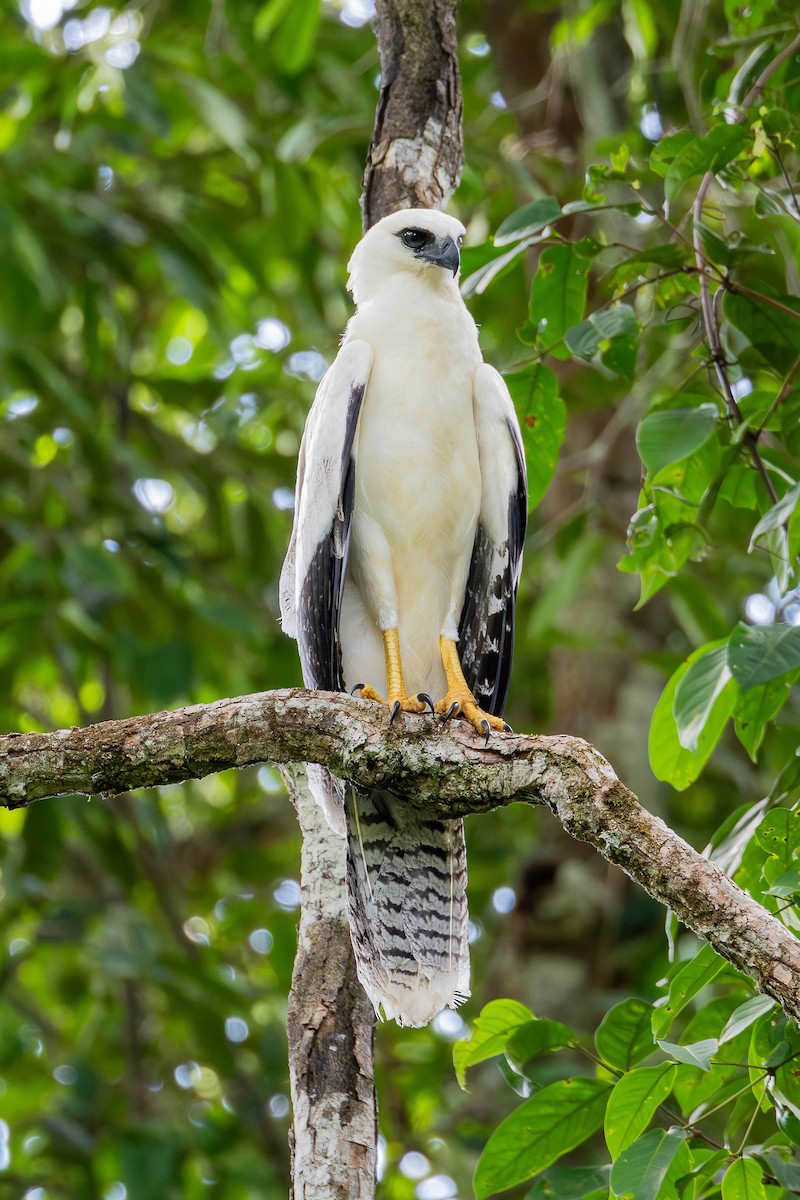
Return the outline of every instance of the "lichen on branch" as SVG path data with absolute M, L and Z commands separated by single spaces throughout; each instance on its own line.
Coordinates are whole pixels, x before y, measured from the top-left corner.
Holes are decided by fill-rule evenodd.
M 0 804 L 12 809 L 58 793 L 111 794 L 145 786 L 157 786 L 259 763 L 318 763 L 364 787 L 385 787 L 431 815 L 455 816 L 484 812 L 516 801 L 547 806 L 573 837 L 591 844 L 608 860 L 621 868 L 736 967 L 752 977 L 760 990 L 774 997 L 789 1017 L 800 1020 L 800 942 L 770 913 L 656 817 L 643 808 L 596 749 L 577 737 L 497 734 L 488 742 L 458 721 L 445 727 L 431 716 L 402 715 L 390 727 L 388 712 L 372 702 L 343 695 L 286 689 L 52 733 L 10 735 L 0 739 Z

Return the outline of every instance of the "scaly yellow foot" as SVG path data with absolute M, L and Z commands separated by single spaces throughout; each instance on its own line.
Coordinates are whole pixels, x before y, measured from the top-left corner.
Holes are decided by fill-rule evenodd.
M 440 651 L 447 681 L 447 692 L 444 698 L 436 704 L 435 711 L 443 716 L 445 722 L 455 716 L 463 716 L 477 731 L 485 734 L 487 743 L 492 730 L 510 732 L 510 727 L 500 718 L 486 712 L 480 708 L 464 677 L 457 651 L 456 643 L 450 639 L 440 636 Z
M 368 685 L 358 685 L 352 689 L 353 693 L 357 693 L 363 698 L 371 699 L 387 706 L 391 709 L 390 724 L 399 712 L 423 713 L 428 705 L 433 712 L 433 702 L 424 692 L 414 697 L 408 695 L 405 688 L 400 653 L 399 633 L 397 629 L 391 629 L 383 632 L 384 641 L 388 699 L 384 699 L 374 688 Z

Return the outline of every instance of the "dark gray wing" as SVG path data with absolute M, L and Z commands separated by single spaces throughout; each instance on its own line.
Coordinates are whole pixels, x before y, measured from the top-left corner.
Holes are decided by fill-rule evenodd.
M 308 417 L 300 449 L 293 531 L 281 577 L 281 609 L 284 632 L 297 638 L 305 686 L 332 691 L 343 689 L 339 624 L 347 562 L 355 481 L 352 453 L 359 415 L 373 360 L 373 349 L 361 339 L 345 344 L 320 385 Z
M 474 407 L 482 483 L 481 505 L 459 626 L 459 654 L 465 678 L 482 708 L 494 715 L 501 715 L 509 686 L 514 636 L 514 611 L 527 519 L 527 479 L 520 430 L 513 403 L 501 375 L 484 363 L 475 374 Z

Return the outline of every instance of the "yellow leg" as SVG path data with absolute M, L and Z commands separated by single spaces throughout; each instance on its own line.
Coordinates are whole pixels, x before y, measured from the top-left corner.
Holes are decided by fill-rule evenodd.
M 412 697 L 407 694 L 403 676 L 400 648 L 399 633 L 397 629 L 390 629 L 383 632 L 388 699 L 384 700 L 375 689 L 368 685 L 363 685 L 353 690 L 358 692 L 361 697 L 374 700 L 391 708 L 393 721 L 398 711 L 417 713 L 423 713 L 428 705 L 433 706 L 429 698 L 423 695 Z
M 464 677 L 457 651 L 456 642 L 441 635 L 440 640 L 440 651 L 447 681 L 447 694 L 435 707 L 436 712 L 444 715 L 445 719 L 458 715 L 464 717 L 477 731 L 486 734 L 487 740 L 491 730 L 502 731 L 509 728 L 503 720 L 486 712 L 480 708 Z

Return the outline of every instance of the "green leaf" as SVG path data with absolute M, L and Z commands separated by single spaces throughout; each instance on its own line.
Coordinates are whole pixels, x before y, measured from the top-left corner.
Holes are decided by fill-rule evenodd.
M 765 187 L 761 187 L 756 197 L 753 209 L 754 215 L 760 218 L 771 217 L 782 217 L 797 220 L 797 208 L 790 194 Z
M 480 1200 L 524 1182 L 553 1163 L 562 1155 L 580 1144 L 601 1126 L 612 1084 L 600 1079 L 574 1078 L 555 1082 L 535 1094 L 501 1123 L 491 1136 L 479 1159 L 474 1176 L 475 1195 Z
M 547 490 L 555 472 L 560 448 L 564 438 L 566 423 L 566 408 L 559 394 L 556 375 L 547 367 L 539 363 L 525 370 L 504 376 L 519 417 L 528 468 L 529 506 L 531 510 L 537 506 Z
M 789 1148 L 783 1146 L 779 1149 L 763 1150 L 758 1157 L 765 1162 L 770 1171 L 788 1191 L 800 1192 L 800 1166 L 796 1162 L 786 1161 L 781 1152 L 785 1155 Z
M 627 255 L 618 262 L 614 269 L 616 274 L 626 275 L 632 273 L 625 271 L 629 266 L 654 265 L 667 269 L 679 267 L 690 261 L 692 257 L 690 250 L 683 243 L 667 243 L 654 245 Z
M 740 125 L 720 124 L 711 129 L 707 135 L 693 138 L 683 146 L 671 163 L 665 177 L 665 197 L 669 203 L 676 198 L 682 187 L 689 179 L 709 171 L 718 172 L 735 159 L 752 140 L 749 131 Z
M 256 40 L 261 41 L 268 38 L 285 18 L 295 0 L 269 0 L 260 9 L 253 23 L 253 32 Z
M 624 335 L 634 335 L 638 333 L 639 325 L 634 311 L 628 304 L 618 303 L 608 308 L 596 310 L 589 318 L 603 339 L 614 339 Z
M 504 246 L 538 232 L 551 223 L 561 217 L 562 213 L 561 207 L 553 197 L 546 196 L 527 203 L 515 211 L 500 224 L 493 239 L 496 247 Z
M 566 1047 L 575 1041 L 575 1034 L 568 1027 L 557 1021 L 542 1018 L 530 1021 L 516 1029 L 507 1040 L 505 1047 L 505 1054 L 511 1066 L 521 1074 L 525 1074 L 525 1068 L 531 1061 L 546 1052 Z
M 658 1038 L 658 1045 L 665 1053 L 680 1063 L 700 1068 L 704 1072 L 711 1071 L 711 1059 L 720 1046 L 716 1037 L 684 1045 L 669 1042 Z
M 708 539 L 697 521 L 700 498 L 697 494 L 715 474 L 720 452 L 716 439 L 712 439 L 687 459 L 664 468 L 656 480 L 658 487 L 648 485 L 642 497 L 652 501 L 633 515 L 628 530 L 629 553 L 617 563 L 618 569 L 628 573 L 639 573 L 641 580 L 641 595 L 636 607 L 640 608 L 670 578 L 677 574 L 689 557 L 702 555 Z
M 311 61 L 321 14 L 320 0 L 293 0 L 271 44 L 272 56 L 279 68 L 288 75 L 295 75 L 301 72 Z
M 757 752 L 765 735 L 767 725 L 781 710 L 789 698 L 791 690 L 791 680 L 776 679 L 752 688 L 738 696 L 734 709 L 735 728 L 737 736 L 748 752 L 752 760 L 756 762 Z
M 794 117 L 783 108 L 772 108 L 762 113 L 761 120 L 765 132 L 771 136 L 782 136 L 790 132 L 794 126 Z
M 487 1003 L 475 1021 L 470 1038 L 455 1043 L 453 1051 L 455 1068 L 459 1084 L 464 1088 L 466 1068 L 503 1053 L 508 1037 L 518 1028 L 534 1020 L 534 1014 L 522 1004 L 514 1000 L 500 999 Z
M 205 79 L 186 73 L 178 72 L 176 79 L 195 106 L 200 117 L 217 136 L 249 165 L 253 166 L 256 161 L 255 153 L 249 144 L 249 126 L 247 118 L 238 106 L 216 87 Z
M 620 1070 L 627 1071 L 645 1058 L 656 1048 L 651 1030 L 652 1006 L 637 998 L 630 997 L 609 1009 L 595 1033 L 595 1046 L 602 1059 L 611 1066 Z
M 791 867 L 800 855 L 800 809 L 776 808 L 766 814 L 756 830 L 755 839 L 759 846 L 766 850 L 770 857 L 776 860 L 776 869 L 773 873 L 775 881 L 780 874 Z
M 566 345 L 574 355 L 587 361 L 591 361 L 598 349 L 602 338 L 595 326 L 589 318 L 579 324 L 566 331 L 564 339 Z
M 585 305 L 589 259 L 578 245 L 565 245 L 549 246 L 541 252 L 537 271 L 532 284 L 529 308 L 530 321 L 538 331 L 540 345 L 557 358 L 567 359 L 570 350 L 563 344 L 564 333 L 582 319 Z
M 676 686 L 673 702 L 673 711 L 680 743 L 683 748 L 694 753 L 698 752 L 699 739 L 724 690 L 730 687 L 735 693 L 736 689 L 727 660 L 727 638 L 702 648 Z
M 662 177 L 666 175 L 667 165 L 687 146 L 696 140 L 696 135 L 689 130 L 683 130 L 662 138 L 652 150 L 650 156 L 650 164 L 655 173 Z
M 728 90 L 728 103 L 732 106 L 739 107 L 774 54 L 774 43 L 773 39 L 768 39 L 755 46 L 734 75 Z
M 627 381 L 631 382 L 635 376 L 639 345 L 638 332 L 621 334 L 601 344 L 601 363 L 608 369 Z
M 698 516 L 697 509 L 709 488 L 719 476 L 721 463 L 721 447 L 716 432 L 687 457 L 662 466 L 657 473 L 647 479 L 647 490 L 652 496 L 663 524 L 675 527 L 686 521 L 695 522 Z
M 727 266 L 730 260 L 731 244 L 703 222 L 695 221 L 695 227 L 698 232 L 701 248 L 706 258 L 715 263 Z
M 730 1153 L 724 1150 L 713 1151 L 709 1149 L 700 1148 L 695 1141 L 691 1147 L 692 1159 L 695 1164 L 689 1173 L 687 1182 L 691 1181 L 689 1186 L 681 1187 L 681 1195 L 687 1199 L 694 1197 L 700 1197 L 708 1194 L 704 1191 L 705 1184 L 710 1184 L 719 1171 L 730 1161 Z M 676 1182 L 681 1183 L 680 1177 Z
M 771 886 L 765 890 L 764 894 L 786 899 L 800 895 L 800 870 L 796 869 L 784 872 L 775 878 Z
M 762 1150 L 758 1157 L 768 1167 L 770 1174 L 775 1176 L 777 1181 L 791 1192 L 800 1192 L 800 1166 L 792 1156 L 792 1148 L 784 1145 L 773 1150 Z
M 767 1194 L 763 1181 L 763 1169 L 755 1159 L 748 1157 L 744 1157 L 733 1162 L 723 1177 L 721 1189 L 722 1200 L 767 1200 Z
M 589 362 L 602 347 L 601 360 L 605 366 L 626 378 L 632 378 L 637 356 L 639 327 L 633 308 L 624 304 L 617 304 L 611 308 L 597 310 L 586 320 L 566 331 L 564 341 L 573 354 Z
M 669 783 L 678 790 L 683 790 L 697 779 L 721 737 L 736 700 L 736 691 L 730 686 L 723 687 L 706 715 L 697 737 L 697 751 L 686 749 L 681 743 L 674 713 L 678 688 L 699 656 L 706 652 L 704 647 L 692 654 L 686 662 L 679 667 L 668 682 L 655 708 L 651 722 L 649 738 L 649 753 L 651 769 L 658 779 Z
M 613 1194 L 617 1197 L 633 1197 L 637 1200 L 659 1200 L 662 1185 L 679 1151 L 684 1144 L 685 1134 L 679 1130 L 666 1131 L 657 1129 L 646 1134 L 622 1152 L 612 1167 L 610 1179 Z
M 740 463 L 729 464 L 718 491 L 718 497 L 725 500 L 734 507 L 745 509 L 752 513 L 758 509 L 758 493 L 759 481 L 756 474 L 751 467 Z
M 769 509 L 759 521 L 753 531 L 748 549 L 748 553 L 753 551 L 760 537 L 773 530 L 777 529 L 781 526 L 787 524 L 794 512 L 800 499 L 800 482 L 789 489 L 780 500 Z M 800 337 L 800 329 L 797 336 Z
M 777 1106 L 777 1123 L 779 1128 L 786 1138 L 796 1146 L 800 1147 L 800 1119 L 788 1108 L 781 1104 Z
M 677 1070 L 675 1064 L 668 1063 L 657 1066 L 637 1068 L 625 1074 L 616 1084 L 609 1098 L 604 1121 L 606 1143 L 613 1159 L 617 1158 L 622 1151 L 634 1142 L 650 1123 L 656 1111 L 671 1093 Z
M 532 1189 L 527 1194 L 524 1200 L 584 1200 L 598 1189 L 604 1189 L 607 1196 L 610 1168 L 610 1164 L 596 1167 L 580 1167 L 554 1168 L 548 1171 L 544 1177 L 538 1180 Z
M 760 284 L 759 290 L 786 308 L 794 311 L 797 316 L 764 302 L 738 293 L 726 291 L 722 306 L 725 317 L 743 334 L 758 353 L 761 361 L 775 373 L 783 375 L 790 369 L 797 355 L 798 340 L 800 336 L 800 300 L 796 297 L 780 293 L 773 295 L 766 284 Z
M 767 1069 L 776 1068 L 780 1068 L 784 1066 L 791 1053 L 791 1047 L 788 1040 L 783 1039 L 773 1048 L 771 1053 L 763 1060 L 762 1066 Z M 758 1030 L 754 1031 L 753 1046 L 755 1046 Z M 776 1095 L 774 1088 L 773 1095 Z
M 735 679 L 743 691 L 783 675 L 800 667 L 800 627 L 790 626 L 782 624 L 752 627 L 739 623 L 731 635 L 728 654 L 728 664 Z
M 679 967 L 671 981 L 666 1001 L 663 1005 L 654 1007 L 652 1022 L 654 1036 L 658 1038 L 667 1032 L 675 1018 L 699 991 L 713 981 L 725 965 L 724 961 L 706 942 L 694 957 Z
M 710 403 L 701 403 L 699 407 L 670 409 L 654 412 L 645 417 L 637 430 L 636 441 L 638 452 L 650 476 L 655 476 L 665 466 L 688 457 L 703 445 L 714 433 L 719 416 L 717 405 Z
M 722 1045 L 732 1040 L 752 1025 L 761 1017 L 775 1008 L 776 1002 L 770 996 L 758 995 L 740 1005 L 730 1016 L 719 1037 L 719 1044 Z
M 271 0 L 259 10 L 253 25 L 254 37 L 260 41 L 271 39 L 271 51 L 273 60 L 282 72 L 287 75 L 297 74 L 308 65 L 312 57 L 317 30 L 321 14 L 318 0 Z
M 486 261 L 482 261 L 462 280 L 460 288 L 462 296 L 467 297 L 482 294 L 493 280 L 505 273 L 528 248 L 543 239 L 532 237 L 499 255 L 490 258 Z M 466 255 L 471 257 L 474 266 L 476 251 L 467 249 L 461 259 L 466 263 Z

